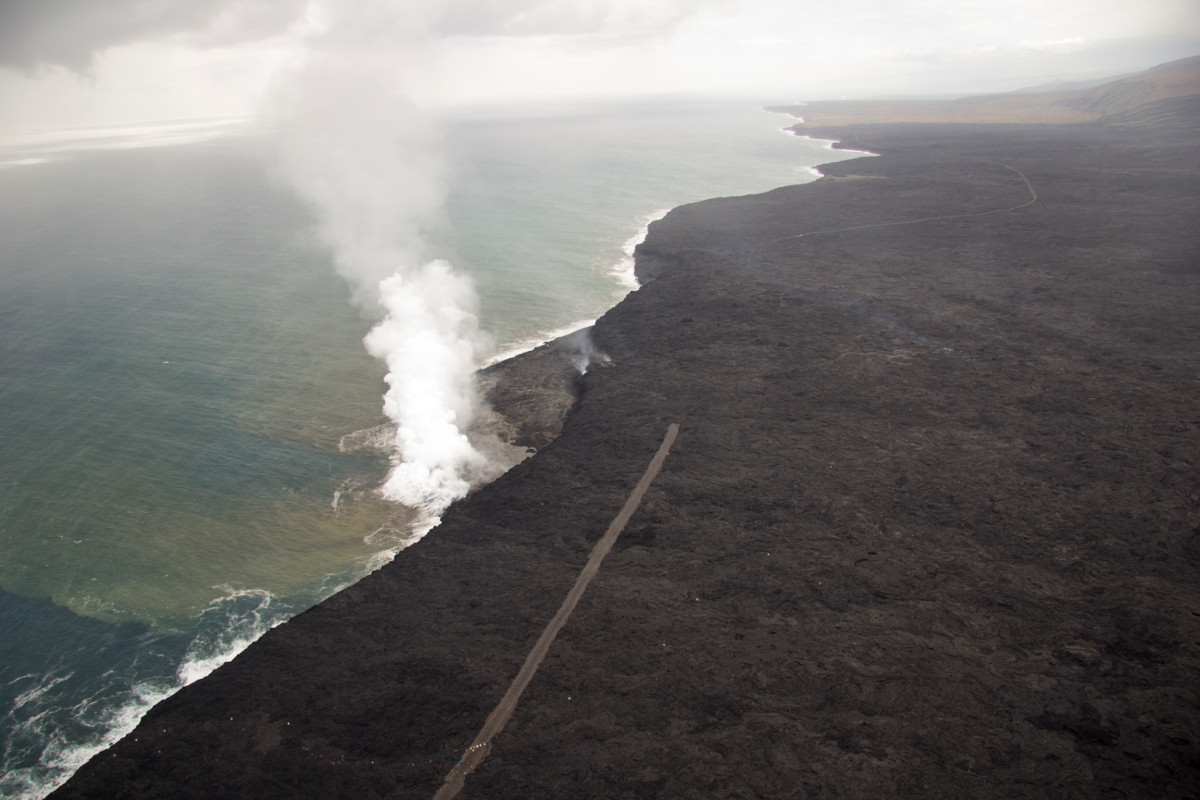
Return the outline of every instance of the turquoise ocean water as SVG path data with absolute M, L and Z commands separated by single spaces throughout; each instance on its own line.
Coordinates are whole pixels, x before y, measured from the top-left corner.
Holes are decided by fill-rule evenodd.
M 384 368 L 366 353 L 361 340 L 376 319 L 356 305 L 315 233 L 312 216 L 276 174 L 269 140 L 250 131 L 191 125 L 0 141 L 0 520 L 0 796 L 41 798 L 93 754 L 127 731 L 150 705 L 219 665 L 267 630 L 379 566 L 403 538 L 406 512 L 373 494 L 388 469 L 387 457 L 339 453 L 341 436 L 380 424 Z M 446 219 L 435 243 L 459 273 L 470 275 L 480 299 L 480 321 L 498 357 L 595 318 L 628 292 L 629 252 L 650 219 L 673 206 L 709 197 L 752 193 L 816 178 L 812 165 L 848 156 L 781 131 L 790 121 L 749 103 L 663 104 L 550 109 L 444 120 L 439 144 L 449 168 Z

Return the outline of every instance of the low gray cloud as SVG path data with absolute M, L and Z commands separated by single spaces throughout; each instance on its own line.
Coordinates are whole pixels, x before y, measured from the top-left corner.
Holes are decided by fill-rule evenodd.
M 311 7 L 337 24 L 349 19 L 382 21 L 384 25 L 373 32 L 378 36 L 392 26 L 408 36 L 414 33 L 437 37 L 512 37 L 554 35 L 649 34 L 670 29 L 704 8 L 730 2 L 726 0 L 356 0 L 340 3 L 305 0 L 4 0 L 0 5 L 0 66 L 29 71 L 51 64 L 83 71 L 99 52 L 114 46 L 167 37 L 185 37 L 190 44 L 201 46 L 225 45 L 262 38 L 284 30 Z
M 89 66 L 96 54 L 112 46 L 171 36 L 187 35 L 199 46 L 213 46 L 257 39 L 283 30 L 297 18 L 305 6 L 305 0 L 5 0 L 0 6 L 0 66 L 31 71 L 43 66 L 56 65 L 81 70 Z
M 706 7 L 720 4 L 725 0 L 446 0 L 435 5 L 437 9 L 432 30 L 441 35 L 485 36 L 577 35 L 612 33 L 653 32 L 671 28 Z

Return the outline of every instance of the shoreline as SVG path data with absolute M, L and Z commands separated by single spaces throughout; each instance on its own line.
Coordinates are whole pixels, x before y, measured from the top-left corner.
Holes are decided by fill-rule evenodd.
M 632 271 L 632 259 L 621 249 L 630 250 L 633 238 L 640 238 L 644 231 L 645 218 L 640 216 L 640 212 L 634 212 L 624 221 L 608 227 L 614 232 L 615 239 L 605 247 L 612 251 L 609 257 L 603 256 L 594 259 L 594 271 L 597 278 L 609 287 L 608 291 L 599 293 L 600 307 L 591 302 L 576 309 L 586 313 L 590 307 L 593 317 L 618 301 L 613 297 L 619 287 L 605 275 L 611 267 L 625 266 Z M 360 560 L 349 566 L 356 578 L 369 571 L 373 571 L 393 557 L 396 550 L 412 540 L 407 535 L 410 531 L 409 527 L 403 524 L 403 518 L 381 516 L 372 520 L 370 525 L 362 530 L 359 536 L 366 541 L 367 548 L 376 552 L 365 561 Z M 47 751 L 47 758 L 54 762 L 30 764 L 27 771 L 21 769 L 21 777 L 15 777 L 8 783 L 15 783 L 19 780 L 24 780 L 26 785 L 36 785 L 43 788 L 28 790 L 32 796 L 41 796 L 57 783 L 64 779 L 71 770 L 60 770 L 61 765 L 79 763 L 85 759 L 74 757 L 77 752 L 95 752 L 95 748 L 81 747 L 64 757 L 56 754 L 53 749 Z M 332 449 L 340 444 L 340 452 L 353 451 L 375 455 L 380 454 L 380 449 L 371 431 L 366 428 L 352 431 L 351 435 L 338 437 L 332 434 L 325 437 L 321 444 Z M 364 498 L 373 489 L 366 480 L 356 481 L 350 484 L 343 483 L 331 491 L 331 496 L 325 498 L 331 506 L 341 506 L 344 511 L 351 500 Z M 695 184 L 688 182 L 681 183 L 678 197 L 703 197 L 705 192 L 695 192 L 695 187 L 704 183 L 698 180 Z M 140 709 L 136 716 L 140 717 L 143 704 L 133 695 L 118 705 L 124 709 Z M 766 133 L 764 121 L 760 119 L 757 126 L 740 126 L 757 137 Z M 790 154 L 797 148 L 797 142 L 786 146 L 782 141 L 770 141 L 775 151 L 784 150 Z M 813 160 L 814 153 L 801 142 L 799 148 L 804 164 Z M 26 775 L 58 774 L 57 780 L 44 780 L 38 777 L 26 779 Z M 489 455 L 501 450 L 494 440 L 489 440 L 486 448 Z M 654 209 L 657 200 L 644 207 L 648 211 Z M 135 718 L 129 725 L 122 724 L 120 731 L 137 723 Z M 390 449 L 385 446 L 382 455 L 390 456 Z M 743 116 L 749 115 L 744 104 L 741 112 Z M 779 129 L 778 124 L 770 123 L 772 129 Z M 172 687 L 175 679 L 168 674 Z M 381 467 L 380 476 L 388 474 Z M 310 597 L 305 605 L 316 601 Z M 728 194 L 738 194 L 742 191 L 732 191 Z M 260 625 L 260 629 L 265 631 L 266 625 Z M 604 218 L 603 213 L 596 218 Z M 503 455 L 513 455 L 506 451 Z M 371 418 L 369 413 L 364 419 Z M 723 192 L 711 192 L 718 195 Z M 222 659 L 210 659 L 217 662 Z M 626 233 L 619 233 L 624 228 Z M 644 230 L 638 231 L 640 225 Z
M 1199 175 L 1178 166 L 1195 142 L 1150 129 L 876 125 L 817 129 L 879 146 L 880 157 L 822 164 L 827 181 L 681 206 L 655 225 L 636 255 L 642 287 L 598 319 L 591 335 L 612 361 L 585 374 L 558 435 L 531 458 L 446 511 L 439 533 L 403 551 L 386 567 L 269 633 L 237 659 L 153 709 L 134 734 L 94 759 L 53 797 L 159 796 L 185 781 L 212 794 L 429 797 L 479 727 L 671 421 L 683 426 L 670 458 L 481 770 L 467 778 L 465 797 L 645 794 L 666 797 L 790 797 L 797 787 L 848 796 L 1002 796 L 1018 782 L 1033 796 L 1186 791 L 1200 776 L 1187 753 L 1200 724 L 1190 683 L 1199 668 L 1195 534 L 1196 393 L 1195 234 L 1181 221 L 1196 218 Z M 1026 174 L 1040 201 L 1024 208 L 1007 167 Z M 937 217 L 943 211 L 1009 210 L 989 216 Z

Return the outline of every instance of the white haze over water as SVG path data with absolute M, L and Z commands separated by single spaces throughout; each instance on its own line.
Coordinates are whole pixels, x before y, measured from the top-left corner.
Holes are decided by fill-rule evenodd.
M 467 438 L 475 404 L 473 376 L 486 341 L 478 329 L 476 294 L 469 278 L 455 273 L 448 261 L 430 258 L 428 236 L 442 219 L 446 172 L 440 159 L 434 126 L 399 91 L 387 52 L 359 55 L 334 46 L 330 52 L 317 51 L 277 89 L 275 122 L 281 162 L 288 181 L 317 214 L 320 231 L 358 303 L 385 316 L 364 339 L 368 352 L 388 365 L 383 410 L 396 427 L 392 469 L 381 489 L 385 497 L 425 512 L 421 534 L 437 523 L 439 513 L 488 473 L 488 461 Z

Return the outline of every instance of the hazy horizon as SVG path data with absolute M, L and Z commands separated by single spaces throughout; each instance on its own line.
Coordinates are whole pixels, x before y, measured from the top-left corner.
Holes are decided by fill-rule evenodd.
M 13 0 L 0 9 L 0 134 L 175 119 L 258 118 L 269 113 L 280 86 L 315 60 L 353 60 L 357 71 L 385 77 L 394 94 L 419 107 L 440 109 L 662 97 L 745 98 L 780 104 L 816 100 L 905 96 L 947 96 L 1012 91 L 1060 80 L 1089 80 L 1131 73 L 1200 53 L 1200 7 L 1189 0 L 1150 0 L 1135 6 L 1104 0 L 1066 0 L 1051 7 L 1028 0 L 870 2 L 849 7 L 778 0 L 379 0 L 354 4 L 320 0 L 114 0 L 102 4 Z

